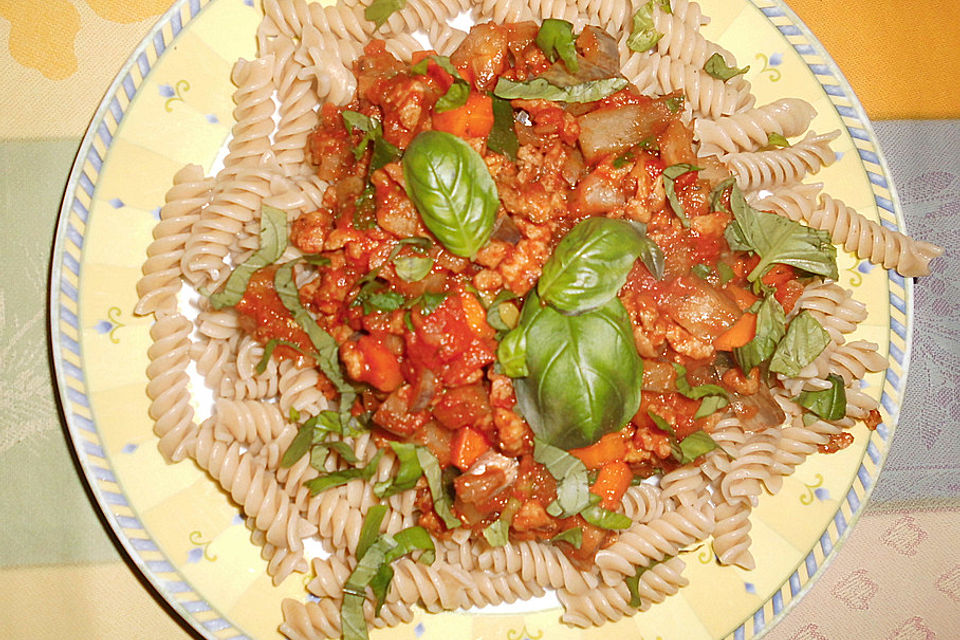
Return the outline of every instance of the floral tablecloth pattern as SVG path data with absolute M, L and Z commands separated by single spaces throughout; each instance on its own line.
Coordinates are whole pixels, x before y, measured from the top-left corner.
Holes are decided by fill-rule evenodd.
M 0 198 L 2 287 L 0 291 L 0 638 L 184 639 L 192 636 L 162 602 L 158 602 L 120 555 L 102 525 L 75 468 L 60 421 L 47 353 L 47 281 L 53 231 L 69 168 L 87 124 L 105 90 L 131 50 L 170 4 L 170 0 L 0 0 Z M 960 3 L 923 0 L 907 4 L 890 0 L 793 0 L 790 4 L 834 56 L 872 118 L 898 188 L 909 232 L 946 248 L 931 275 L 916 282 L 914 339 L 907 390 L 893 447 L 869 507 L 835 561 L 784 621 L 765 636 L 772 640 L 954 640 L 960 637 L 960 398 L 960 160 L 960 52 Z M 120 326 L 122 318 L 106 319 L 108 331 Z

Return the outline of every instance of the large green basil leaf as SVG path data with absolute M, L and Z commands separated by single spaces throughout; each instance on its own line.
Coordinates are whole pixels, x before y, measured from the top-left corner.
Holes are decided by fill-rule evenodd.
M 768 295 L 761 303 L 757 312 L 757 319 L 756 332 L 754 338 L 744 346 L 734 348 L 733 353 L 735 359 L 743 372 L 747 374 L 754 368 L 772 356 L 779 342 L 785 334 L 785 314 L 783 308 L 773 295 Z
M 654 276 L 662 277 L 662 254 L 656 244 L 631 222 L 599 217 L 591 217 L 579 223 L 561 240 L 553 254 L 544 266 L 537 290 L 542 299 L 564 313 L 575 314 L 602 306 L 616 295 L 625 282 L 636 258 L 644 254 L 659 254 L 660 271 Z
M 461 138 L 444 132 L 427 131 L 418 135 L 407 148 L 402 160 L 406 192 L 419 212 L 426 226 L 450 252 L 463 257 L 473 257 L 480 248 L 486 244 L 492 232 L 499 203 L 497 189 L 481 156 Z
M 778 345 L 771 359 L 770 366 L 770 371 L 783 374 L 790 377 L 796 377 L 801 370 L 816 359 L 831 340 L 827 332 L 810 312 L 805 310 L 791 321 L 784 337 Z
M 625 78 L 620 77 L 599 79 L 563 87 L 553 84 L 541 76 L 525 82 L 517 82 L 501 77 L 494 89 L 494 94 L 501 98 L 510 100 L 517 99 L 543 99 L 564 102 L 579 103 L 592 102 L 606 97 L 624 88 L 628 82 Z
M 615 297 L 598 309 L 576 316 L 567 316 L 542 303 L 535 292 L 530 292 L 523 309 L 519 326 L 525 333 L 527 375 L 514 381 L 520 409 L 536 435 L 546 443 L 565 449 L 589 446 L 606 434 L 620 429 L 636 412 L 639 406 L 643 362 L 636 351 L 629 316 L 619 299 Z
M 798 404 L 808 409 L 814 414 L 825 420 L 840 420 L 846 413 L 846 398 L 843 378 L 831 373 L 828 378 L 831 384 L 829 389 L 818 391 L 803 391 L 796 400 Z
M 838 276 L 836 260 L 837 250 L 831 243 L 829 232 L 814 229 L 774 214 L 755 210 L 746 201 L 741 191 L 734 186 L 731 193 L 731 206 L 735 220 L 728 225 L 725 235 L 731 247 L 736 250 L 754 250 L 762 259 L 747 277 L 751 283 L 761 278 L 774 263 L 791 265 L 804 271 L 836 280 Z

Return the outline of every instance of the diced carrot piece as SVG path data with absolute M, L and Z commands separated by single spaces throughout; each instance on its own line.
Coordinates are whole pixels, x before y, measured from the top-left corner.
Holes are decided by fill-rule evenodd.
M 752 340 L 756 334 L 757 315 L 752 313 L 744 313 L 732 326 L 714 340 L 713 345 L 715 349 L 723 351 L 730 351 L 735 348 L 744 346 Z
M 724 289 L 733 299 L 742 312 L 753 305 L 759 298 L 746 288 L 730 283 L 725 285 Z
M 470 427 L 464 427 L 457 430 L 453 437 L 451 445 L 451 458 L 454 465 L 465 472 L 490 446 L 482 434 Z
M 591 493 L 601 497 L 600 506 L 610 510 L 615 510 L 620 506 L 623 496 L 631 484 L 633 475 L 628 465 L 622 461 L 614 461 L 606 464 L 601 468 L 596 481 L 590 489 Z
M 457 108 L 442 112 L 433 114 L 433 129 L 446 132 L 464 138 L 486 138 L 492 129 L 494 121 L 491 97 L 471 91 L 465 104 Z
M 773 265 L 761 279 L 764 284 L 773 287 L 778 287 L 787 281 L 795 278 L 795 271 L 792 266 L 778 263 Z
M 495 336 L 496 332 L 488 323 L 486 319 L 486 312 L 475 295 L 469 292 L 462 292 L 460 296 L 462 305 L 467 323 L 471 329 L 477 336 L 491 338 Z
M 376 337 L 372 335 L 362 335 L 357 342 L 357 346 L 363 357 L 363 373 L 361 377 L 361 382 L 367 382 L 381 391 L 390 392 L 397 388 L 404 381 L 399 362 L 396 356 Z
M 580 459 L 588 469 L 598 469 L 611 462 L 625 459 L 628 451 L 628 446 L 624 436 L 626 432 L 622 430 L 605 435 L 593 445 L 582 448 L 569 450 L 570 454 Z
M 421 51 L 416 51 L 411 53 L 411 66 L 415 65 L 425 58 L 433 55 L 437 55 L 437 52 L 434 50 L 425 50 Z

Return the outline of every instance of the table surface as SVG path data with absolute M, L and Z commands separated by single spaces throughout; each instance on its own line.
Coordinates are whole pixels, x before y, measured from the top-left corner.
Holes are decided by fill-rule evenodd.
M 54 227 L 70 166 L 90 117 L 118 68 L 172 0 L 48 0 L 1 0 L 0 5 L 0 203 L 4 231 L 0 256 L 4 281 L 0 294 L 0 537 L 0 638 L 186 639 L 192 637 L 175 616 L 144 587 L 109 538 L 73 464 L 59 416 L 47 353 L 46 287 Z M 934 263 L 934 273 L 916 282 L 914 342 L 906 394 L 892 451 L 867 510 L 836 560 L 790 615 L 766 636 L 771 640 L 835 640 L 869 638 L 888 640 L 947 640 L 959 637 L 960 601 L 960 438 L 955 437 L 960 418 L 960 161 L 960 99 L 954 87 L 960 86 L 960 3 L 922 0 L 907 4 L 885 0 L 791 0 L 791 5 L 836 59 L 870 115 L 891 168 L 910 234 L 945 246 L 945 254 Z

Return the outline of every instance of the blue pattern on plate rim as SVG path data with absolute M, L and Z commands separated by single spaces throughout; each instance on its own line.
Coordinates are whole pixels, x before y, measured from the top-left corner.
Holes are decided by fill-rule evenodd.
M 55 235 L 50 296 L 51 337 L 57 386 L 70 437 L 87 482 L 121 546 L 158 593 L 205 638 L 247 637 L 201 598 L 149 536 L 140 519 L 128 514 L 129 504 L 105 454 L 86 393 L 78 317 L 79 294 L 75 282 L 80 283 L 84 235 L 104 157 L 127 108 L 151 70 L 151 64 L 166 53 L 186 24 L 214 0 L 180 0 L 165 14 L 137 48 L 106 93 L 85 136 L 71 172 Z M 903 220 L 887 168 L 865 114 L 836 65 L 796 15 L 777 0 L 749 0 L 783 35 L 814 73 L 852 136 L 875 195 L 883 226 L 903 229 Z M 768 631 L 812 585 L 833 557 L 860 515 L 873 487 L 894 428 L 888 425 L 871 433 L 867 451 L 855 480 L 816 547 L 802 561 L 780 588 L 755 612 L 727 635 L 737 639 L 756 638 Z M 884 378 L 881 400 L 895 424 L 905 384 L 912 330 L 912 281 L 889 272 L 891 311 L 890 355 L 900 371 Z M 424 631 L 422 625 L 417 626 L 418 635 Z

